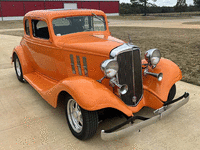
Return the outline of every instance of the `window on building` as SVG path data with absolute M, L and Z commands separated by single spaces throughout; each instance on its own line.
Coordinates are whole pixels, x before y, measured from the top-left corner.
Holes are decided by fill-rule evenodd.
M 39 38 L 45 39 L 49 39 L 49 35 L 47 23 L 45 21 L 37 20 L 32 20 L 32 24 L 33 36 Z
M 25 20 L 25 31 L 27 35 L 31 35 L 30 34 L 29 21 L 27 20 Z

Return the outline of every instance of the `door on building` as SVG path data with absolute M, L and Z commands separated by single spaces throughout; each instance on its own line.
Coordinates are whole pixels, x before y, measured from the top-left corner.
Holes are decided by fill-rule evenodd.
M 77 9 L 77 3 L 64 3 L 64 9 Z

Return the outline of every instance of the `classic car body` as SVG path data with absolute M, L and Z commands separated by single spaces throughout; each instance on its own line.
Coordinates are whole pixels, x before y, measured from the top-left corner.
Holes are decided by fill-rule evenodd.
M 119 39 L 112 37 L 109 29 L 106 15 L 102 11 L 96 10 L 41 10 L 39 11 L 31 11 L 24 16 L 24 36 L 21 41 L 20 45 L 15 47 L 13 51 L 12 60 L 15 64 L 15 68 L 18 79 L 22 82 L 26 80 L 29 84 L 33 86 L 42 97 L 53 107 L 57 107 L 58 100 L 62 98 L 66 99 L 66 114 L 70 129 L 75 137 L 83 140 L 90 138 L 96 131 L 98 123 L 98 111 L 103 109 L 112 108 L 121 112 L 128 118 L 127 122 L 123 123 L 109 131 L 102 130 L 102 138 L 105 140 L 111 139 L 115 136 L 124 135 L 121 131 L 111 133 L 125 124 L 132 122 L 136 119 L 145 120 L 140 126 L 130 130 L 137 130 L 151 123 L 156 122 L 151 119 L 133 115 L 145 106 L 155 109 L 159 117 L 180 107 L 189 100 L 189 95 L 187 92 L 180 98 L 173 100 L 175 93 L 175 83 L 182 78 L 181 72 L 177 65 L 168 59 L 160 58 L 160 52 L 156 49 L 152 49 L 146 52 L 144 61 L 140 59 L 140 49 L 136 46 L 130 43 L 126 43 Z M 180 100 L 173 108 L 167 110 L 167 105 L 171 104 Z M 155 64 L 151 64 L 154 60 Z

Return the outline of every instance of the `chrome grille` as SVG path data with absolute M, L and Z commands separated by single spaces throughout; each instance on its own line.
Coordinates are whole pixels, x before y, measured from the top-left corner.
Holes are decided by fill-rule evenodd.
M 137 105 L 137 104 L 140 100 L 143 94 L 142 77 L 142 71 L 141 64 L 140 53 L 139 49 L 132 49 L 134 50 L 126 51 L 122 52 L 117 55 L 117 60 L 119 65 L 119 69 L 117 77 L 118 77 L 119 84 L 127 84 L 129 89 L 127 93 L 123 95 L 121 95 L 121 99 L 128 105 Z M 136 97 L 136 101 L 134 103 L 133 99 L 134 95 Z

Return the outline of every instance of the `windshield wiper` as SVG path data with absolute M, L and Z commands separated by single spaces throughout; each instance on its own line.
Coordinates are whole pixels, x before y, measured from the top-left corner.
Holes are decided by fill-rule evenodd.
M 96 18 L 104 23 L 106 22 L 100 18 L 100 17 L 93 13 L 91 14 L 95 16 L 95 18 Z

